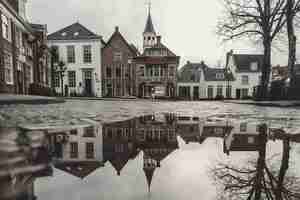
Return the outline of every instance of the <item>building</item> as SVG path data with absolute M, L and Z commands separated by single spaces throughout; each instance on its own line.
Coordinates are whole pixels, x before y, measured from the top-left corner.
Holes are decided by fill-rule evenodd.
M 48 36 L 48 47 L 56 50 L 57 55 L 54 61 L 57 66 L 59 62 L 65 63 L 64 69 L 57 67 L 54 77 L 54 84 L 56 92 L 66 96 L 95 96 L 100 97 L 102 96 L 101 87 L 101 50 L 104 45 L 102 37 L 94 33 L 79 23 L 77 22 L 73 24 L 55 32 L 49 35 Z M 64 74 L 62 82 L 61 78 L 61 73 Z
M 263 55 L 257 54 L 235 54 L 231 49 L 231 51 L 227 53 L 226 66 L 227 69 L 232 73 L 235 78 L 234 84 L 233 87 L 234 88 L 233 92 L 233 96 L 237 99 L 241 99 L 253 96 L 255 89 L 259 84 L 260 86 L 261 76 L 261 70 L 263 66 Z
M 5 0 L 0 0 L 0 24 L 1 22 L 0 31 L 0 62 L 1 60 L 0 69 L 0 93 L 28 94 L 30 85 L 34 81 L 33 76 L 34 71 L 33 67 L 34 63 L 34 58 L 33 51 L 35 39 L 34 31 L 33 31 L 26 18 L 26 0 L 18 0 L 20 1 L 12 0 L 9 1 Z
M 149 9 L 148 17 L 143 35 L 143 51 L 141 55 L 136 57 L 133 59 L 136 66 L 136 96 L 144 98 L 150 97 L 154 95 L 162 97 L 176 97 L 177 77 L 177 70 L 179 63 L 180 57 L 177 56 L 162 43 L 161 37 L 156 34 L 152 21 L 151 14 Z
M 181 98 L 193 100 L 202 99 L 215 99 L 230 98 L 234 98 L 233 90 L 233 86 L 235 79 L 232 73 L 227 73 L 226 68 L 212 68 L 206 65 L 203 61 L 200 63 L 192 63 L 188 61 L 180 70 L 178 74 L 178 86 L 177 88 L 180 99 Z
M 139 55 L 139 53 L 135 46 L 127 42 L 120 32 L 118 27 L 116 27 L 114 32 L 102 50 L 102 92 L 104 97 L 113 97 L 132 96 L 136 96 L 135 85 L 135 76 L 136 72 L 135 64 L 132 62 L 133 58 Z

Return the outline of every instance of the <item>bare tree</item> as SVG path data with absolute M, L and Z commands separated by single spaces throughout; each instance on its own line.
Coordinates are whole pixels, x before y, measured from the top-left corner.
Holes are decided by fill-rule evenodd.
M 258 41 L 263 44 L 264 50 L 264 56 L 262 72 L 262 77 L 258 94 L 259 99 L 263 99 L 267 98 L 269 79 L 270 79 L 271 65 L 271 50 L 272 42 L 281 31 L 286 21 L 285 14 L 285 0 L 224 0 L 226 12 L 226 17 L 221 20 L 218 25 L 218 34 L 224 37 L 225 40 L 230 40 L 238 38 L 249 38 L 257 42 Z
M 223 189 L 220 193 L 219 198 L 223 200 L 226 199 L 244 199 L 251 200 L 253 199 L 258 200 L 262 199 L 273 200 L 295 200 L 300 198 L 299 188 L 299 178 L 291 173 L 288 174 L 290 143 L 290 139 L 286 138 L 282 140 L 283 144 L 283 152 L 279 172 L 274 165 L 269 168 L 266 163 L 270 163 L 278 155 L 275 155 L 268 159 L 264 157 L 265 150 L 261 149 L 259 151 L 257 162 L 250 160 L 246 167 L 237 167 L 232 165 L 219 163 L 212 171 L 214 177 L 217 185 L 221 184 Z

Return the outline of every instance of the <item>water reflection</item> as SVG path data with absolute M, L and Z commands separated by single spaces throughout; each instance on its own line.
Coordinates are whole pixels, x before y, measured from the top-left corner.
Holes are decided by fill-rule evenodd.
M 288 174 L 291 144 L 299 141 L 298 134 L 288 135 L 280 129 L 271 129 L 263 124 L 244 120 L 230 119 L 223 116 L 216 116 L 203 119 L 198 117 L 184 116 L 177 116 L 173 114 L 160 114 L 144 116 L 122 121 L 107 123 L 100 123 L 89 119 L 74 120 L 67 122 L 50 122 L 46 124 L 23 125 L 16 129 L 2 129 L 0 136 L 0 199 L 35 199 L 34 181 L 39 178 L 47 176 L 53 176 L 53 169 L 57 169 L 69 175 L 82 179 L 86 179 L 102 168 L 111 165 L 118 176 L 122 177 L 122 171 L 130 160 L 136 160 L 141 153 L 142 161 L 140 169 L 144 174 L 144 178 L 147 185 L 148 192 L 151 192 L 151 187 L 156 171 L 161 170 L 167 157 L 180 149 L 179 141 L 183 140 L 186 145 L 193 144 L 202 145 L 208 138 L 217 138 L 223 141 L 223 152 L 233 158 L 233 152 L 257 152 L 257 158 L 246 163 L 246 166 L 236 165 L 220 162 L 211 171 L 216 182 L 216 186 L 221 187 L 220 199 L 258 199 L 299 199 L 298 177 Z M 282 157 L 279 168 L 268 166 L 269 159 L 267 155 L 267 143 L 270 139 L 283 141 Z M 133 186 L 132 193 L 136 192 Z

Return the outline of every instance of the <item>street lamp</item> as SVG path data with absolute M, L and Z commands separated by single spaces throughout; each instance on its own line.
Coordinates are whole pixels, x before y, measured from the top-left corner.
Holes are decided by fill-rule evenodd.
M 65 75 L 65 73 L 67 69 L 66 65 L 63 61 L 59 61 L 55 66 L 55 72 L 59 74 L 59 76 L 61 83 L 61 93 L 63 97 L 63 78 Z

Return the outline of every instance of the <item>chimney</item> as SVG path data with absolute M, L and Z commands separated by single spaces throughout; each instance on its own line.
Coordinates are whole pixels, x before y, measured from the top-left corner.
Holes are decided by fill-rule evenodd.
M 157 36 L 157 43 L 160 44 L 161 44 L 161 36 Z
M 117 26 L 115 26 L 115 32 L 119 32 L 119 27 Z

